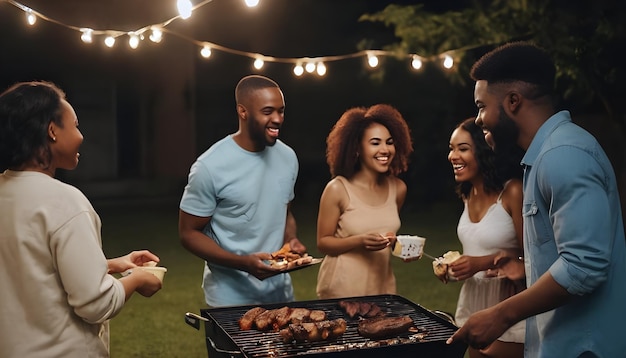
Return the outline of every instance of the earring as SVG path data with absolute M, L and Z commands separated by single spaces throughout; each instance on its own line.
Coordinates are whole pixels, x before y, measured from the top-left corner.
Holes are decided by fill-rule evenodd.
M 52 138 L 53 142 L 56 142 L 56 137 L 54 137 Z

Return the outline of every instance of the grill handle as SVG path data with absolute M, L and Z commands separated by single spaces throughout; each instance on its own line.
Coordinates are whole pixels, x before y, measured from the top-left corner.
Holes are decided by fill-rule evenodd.
M 197 330 L 201 329 L 200 328 L 200 321 L 204 321 L 206 322 L 210 321 L 206 318 L 196 314 L 194 313 L 188 312 L 186 313 L 185 314 L 185 323 L 186 323 L 191 326 Z

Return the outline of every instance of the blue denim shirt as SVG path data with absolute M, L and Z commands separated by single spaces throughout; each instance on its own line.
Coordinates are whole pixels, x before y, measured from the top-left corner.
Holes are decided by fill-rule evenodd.
M 554 310 L 527 319 L 526 357 L 626 357 L 626 337 L 624 330 L 626 319 L 626 244 L 616 180 L 612 167 L 603 150 L 593 136 L 572 122 L 568 111 L 563 111 L 554 115 L 541 126 L 522 160 L 525 167 L 523 213 L 527 284 L 531 285 L 547 272 L 573 296 L 570 302 Z

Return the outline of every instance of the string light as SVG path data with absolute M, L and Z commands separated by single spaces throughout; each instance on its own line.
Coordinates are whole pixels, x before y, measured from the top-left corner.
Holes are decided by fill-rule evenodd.
M 209 58 L 210 57 L 212 52 L 210 46 L 208 45 L 204 45 L 201 50 L 200 52 L 201 56 L 205 58 Z
M 422 68 L 423 63 L 421 57 L 417 55 L 413 55 L 411 66 L 416 70 L 418 70 Z
M 316 70 L 317 74 L 321 77 L 325 75 L 326 73 L 326 67 L 323 62 L 318 62 L 316 66 Z
M 377 56 L 372 54 L 368 54 L 368 64 L 371 68 L 375 68 L 378 66 L 379 62 L 379 60 Z
M 264 63 L 263 59 L 259 58 L 257 58 L 254 62 L 253 66 L 254 66 L 255 69 L 259 70 L 264 67 Z
M 155 26 L 154 25 L 151 29 L 151 34 L 149 37 L 150 40 L 155 43 L 159 43 L 161 42 L 163 33 L 159 27 Z
M 304 74 L 304 69 L 302 65 L 299 62 L 294 68 L 293 70 L 294 74 L 298 77 L 302 76 L 303 72 Z
M 193 8 L 192 4 L 190 0 L 177 0 L 177 9 L 181 18 L 184 19 L 191 17 L 192 12 Z
M 110 48 L 112 48 L 114 45 L 116 41 L 115 37 L 111 36 L 107 36 L 104 41 L 105 45 Z
M 444 68 L 449 69 L 453 68 L 454 60 L 449 54 L 445 54 L 444 57 L 443 63 L 442 63 Z
M 129 34 L 129 42 L 128 40 L 129 45 L 132 49 L 136 49 L 138 47 L 139 41 L 139 37 L 136 33 L 132 32 L 130 33 Z
M 36 16 L 31 9 L 29 9 L 24 13 L 26 13 L 27 23 L 32 26 L 36 23 L 37 18 Z
M 374 68 L 379 66 L 381 56 L 389 56 L 398 57 L 397 53 L 380 50 L 365 50 L 350 54 L 318 57 L 314 59 L 308 58 L 282 58 L 269 56 L 237 50 L 209 42 L 197 40 L 168 29 L 167 26 L 175 20 L 189 18 L 194 10 L 214 1 L 212 0 L 204 0 L 193 6 L 190 0 L 177 0 L 176 4 L 179 14 L 161 23 L 153 24 L 129 32 L 111 29 L 101 30 L 72 26 L 51 18 L 13 0 L 0 0 L 11 4 L 25 12 L 28 24 L 32 26 L 38 18 L 80 32 L 82 41 L 86 43 L 92 43 L 94 36 L 104 36 L 104 44 L 110 48 L 114 46 L 117 37 L 125 35 L 129 36 L 128 42 L 131 49 L 137 49 L 140 42 L 144 40 L 144 32 L 150 31 L 149 39 L 156 43 L 160 43 L 165 33 L 194 44 L 200 48 L 200 55 L 204 58 L 210 58 L 213 50 L 218 50 L 235 55 L 248 57 L 254 60 L 253 65 L 257 70 L 263 68 L 266 62 L 293 64 L 293 73 L 299 77 L 306 73 L 315 73 L 319 76 L 324 76 L 328 71 L 325 63 L 366 56 L 369 67 Z M 410 60 L 410 64 L 414 70 L 422 69 L 424 61 L 441 61 L 442 66 L 448 70 L 454 67 L 454 59 L 451 55 L 456 51 L 465 51 L 473 47 L 452 50 L 440 55 L 425 57 L 415 54 L 406 55 Z M 254 7 L 259 4 L 259 0 L 245 0 L 245 4 L 249 7 Z
M 93 33 L 93 29 L 88 28 L 85 28 L 81 29 L 82 34 L 81 35 L 81 40 L 86 43 L 92 43 L 93 40 L 92 35 Z

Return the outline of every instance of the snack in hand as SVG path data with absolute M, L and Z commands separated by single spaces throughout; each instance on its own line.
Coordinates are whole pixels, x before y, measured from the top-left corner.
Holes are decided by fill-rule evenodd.
M 422 258 L 424 246 L 426 239 L 422 237 L 411 235 L 397 235 L 397 240 L 394 247 L 393 246 L 392 254 L 403 259 L 407 259 Z
M 449 264 L 453 262 L 462 255 L 457 251 L 448 251 L 441 257 L 439 257 L 433 261 L 433 270 L 435 274 L 438 278 L 444 282 L 448 282 L 450 280 L 456 280 L 452 273 L 449 269 Z
M 269 262 L 270 266 L 279 268 L 284 269 L 289 269 L 306 264 L 311 263 L 313 258 L 306 253 L 301 254 L 291 251 L 290 244 L 286 243 L 277 251 L 271 253 L 272 258 Z

